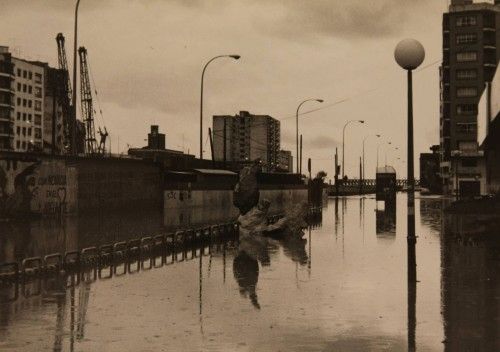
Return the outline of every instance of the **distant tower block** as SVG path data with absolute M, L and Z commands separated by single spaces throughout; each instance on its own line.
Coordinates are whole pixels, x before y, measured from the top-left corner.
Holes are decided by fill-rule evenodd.
M 152 149 L 163 150 L 165 149 L 165 134 L 159 133 L 159 126 L 157 125 L 151 125 L 151 131 L 148 135 L 148 149 Z

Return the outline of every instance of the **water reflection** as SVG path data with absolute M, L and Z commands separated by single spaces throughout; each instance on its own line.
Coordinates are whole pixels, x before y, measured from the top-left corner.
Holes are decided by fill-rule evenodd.
M 288 239 L 258 237 L 212 243 L 204 248 L 186 249 L 182 261 L 157 269 L 105 280 L 105 272 L 89 272 L 83 280 L 68 274 L 0 288 L 0 351 L 71 351 L 186 350 L 190 351 L 211 350 L 370 351 L 386 350 L 467 351 L 500 351 L 500 284 L 499 241 L 493 237 L 477 237 L 468 227 L 464 234 L 456 233 L 464 219 L 443 219 L 441 199 L 417 198 L 417 232 L 421 238 L 417 246 L 419 284 L 404 283 L 406 272 L 406 231 L 391 227 L 391 242 L 379 241 L 379 222 L 397 224 L 393 213 L 383 214 L 391 220 L 379 218 L 374 199 L 352 197 L 336 200 L 320 218 L 321 226 L 312 225 L 299 237 Z M 113 232 L 106 218 L 90 224 L 75 223 L 85 229 L 46 230 L 40 231 L 41 244 L 28 243 L 9 235 L 0 239 L 19 255 L 52 251 L 89 244 L 81 234 L 96 230 L 91 240 L 109 244 L 111 238 L 137 237 L 148 233 L 137 229 L 141 221 L 121 219 L 120 230 Z M 15 228 L 26 242 L 37 240 L 35 224 L 1 224 Z M 143 229 L 162 231 L 161 213 L 158 222 L 154 215 L 144 220 Z M 405 207 L 405 198 L 402 194 L 398 199 L 399 210 Z M 332 236 L 338 229 L 342 244 Z M 1 246 L 2 257 L 9 253 Z M 399 228 L 405 221 L 398 218 Z
M 388 203 L 383 205 L 382 209 L 376 208 L 376 231 L 377 237 L 384 237 L 393 238 L 396 234 L 396 203 Z
M 441 239 L 442 283 L 442 300 L 445 335 L 445 351 L 500 351 L 500 239 L 497 232 L 479 235 L 476 231 L 472 232 L 470 226 L 464 225 L 471 222 L 470 216 L 461 215 L 448 215 L 443 223 L 444 227 L 443 235 Z
M 252 304 L 255 308 L 260 309 L 256 292 L 256 288 L 258 280 L 259 272 L 259 265 L 257 260 L 253 257 L 248 254 L 244 251 L 239 251 L 233 262 L 233 270 L 234 276 L 238 284 L 241 295 L 245 297 L 249 297 Z
M 133 213 L 101 213 L 94 216 L 67 217 L 62 219 L 50 219 L 43 218 L 24 221 L 0 222 L 0 262 L 20 261 L 25 258 L 45 255 L 55 253 L 63 253 L 74 250 L 80 250 L 87 247 L 96 246 L 147 236 L 153 236 L 169 229 L 162 224 L 162 214 L 158 212 L 145 212 L 138 211 Z
M 279 248 L 283 248 L 283 252 L 290 260 L 298 265 L 303 266 L 307 265 L 309 270 L 311 269 L 311 225 L 308 229 L 308 239 L 303 238 L 305 232 L 295 233 L 276 233 L 271 237 L 267 237 L 263 235 L 256 235 L 240 234 L 238 251 L 233 260 L 233 271 L 234 277 L 239 287 L 240 294 L 244 297 L 248 297 L 255 308 L 260 310 L 257 294 L 257 285 L 259 277 L 259 262 L 262 267 L 271 266 L 272 257 L 277 254 Z M 309 218 L 310 223 L 317 227 L 320 224 L 321 216 L 314 216 Z M 306 250 L 306 244 L 309 243 L 309 256 Z

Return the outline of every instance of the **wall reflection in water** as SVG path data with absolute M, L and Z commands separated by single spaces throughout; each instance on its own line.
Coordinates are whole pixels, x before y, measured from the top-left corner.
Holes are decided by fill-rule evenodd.
M 443 232 L 441 239 L 442 287 L 442 311 L 444 322 L 445 339 L 444 343 L 445 351 L 500 351 L 500 239 L 498 231 L 480 234 L 474 229 L 462 224 L 470 224 L 471 221 L 463 221 L 466 215 L 446 215 Z
M 102 245 L 144 236 L 157 234 L 164 230 L 161 213 L 149 211 L 145 213 L 139 211 L 132 213 L 115 213 L 99 214 L 92 216 L 68 217 L 60 220 L 56 219 L 37 219 L 21 222 L 17 221 L 0 223 L 0 262 L 20 261 L 25 258 L 82 249 L 86 247 Z
M 377 206 L 376 211 L 376 231 L 377 237 L 384 237 L 393 238 L 396 234 L 396 201 L 392 202 L 387 202 L 383 204 L 381 209 Z

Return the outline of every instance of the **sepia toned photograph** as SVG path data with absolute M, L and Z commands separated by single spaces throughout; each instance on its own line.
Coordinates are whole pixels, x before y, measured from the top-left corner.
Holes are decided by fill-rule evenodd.
M 0 352 L 262 352 L 415 352 L 500 352 L 500 69 L 500 0 L 0 0 Z

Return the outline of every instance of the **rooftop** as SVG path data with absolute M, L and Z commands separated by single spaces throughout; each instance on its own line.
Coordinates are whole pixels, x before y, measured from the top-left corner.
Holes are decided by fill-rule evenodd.
M 491 10 L 500 12 L 500 4 L 494 4 L 493 1 L 489 2 L 483 1 L 478 1 L 473 3 L 457 4 L 453 4 L 449 6 L 449 12 L 455 12 L 472 11 Z

